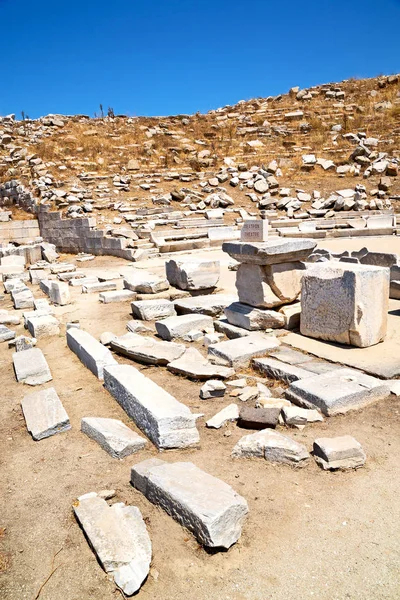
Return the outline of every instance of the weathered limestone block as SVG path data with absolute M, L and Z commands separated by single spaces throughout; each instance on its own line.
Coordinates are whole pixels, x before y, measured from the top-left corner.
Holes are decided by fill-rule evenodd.
M 94 492 L 79 497 L 73 506 L 74 512 L 101 564 L 106 572 L 112 573 L 115 582 L 128 597 L 139 590 L 149 571 L 151 562 L 152 550 L 150 538 L 140 511 L 137 507 L 127 506 L 123 503 L 116 503 L 111 506 Z
M 225 393 L 226 389 L 225 385 L 222 381 L 210 379 L 201 387 L 200 392 L 200 398 L 206 400 L 204 399 L 209 399 L 219 397 L 223 397 Z
M 103 370 L 105 366 L 110 366 L 117 363 L 109 350 L 86 331 L 75 328 L 69 328 L 66 333 L 68 346 L 78 357 L 81 361 L 98 379 L 103 380 Z
M 339 368 L 332 371 L 293 382 L 285 392 L 286 398 L 297 405 L 307 408 L 319 408 L 323 414 L 328 416 L 360 408 L 370 403 L 384 398 L 390 394 L 390 383 L 365 374 L 353 369 Z
M 0 342 L 8 341 L 9 340 L 13 340 L 15 337 L 15 331 L 10 330 L 9 328 L 3 325 L 0 325 Z
M 196 426 L 196 420 L 199 415 L 192 414 L 189 408 L 179 402 L 171 395 L 132 366 L 126 365 L 116 365 L 104 367 L 104 377 L 105 387 L 137 425 L 159 449 L 164 448 L 184 448 L 198 444 L 199 436 Z
M 122 290 L 110 291 L 103 292 L 99 294 L 99 300 L 105 304 L 109 303 L 129 301 L 135 300 L 136 296 L 136 293 L 131 291 L 127 289 Z
M 146 444 L 146 440 L 133 431 L 119 420 L 108 418 L 104 418 L 86 417 L 81 419 L 81 431 L 97 442 L 100 446 L 114 458 L 122 459 L 127 456 L 135 453 L 144 448 Z
M 163 341 L 158 341 L 152 338 L 139 335 L 135 333 L 131 332 L 112 340 L 111 345 L 112 349 L 118 353 L 127 356 L 132 359 L 146 364 L 165 365 L 178 358 L 184 353 L 186 348 L 184 344 L 178 344 L 173 342 Z
M 244 263 L 240 264 L 237 272 L 236 285 L 240 302 L 261 308 L 272 308 L 295 301 L 298 297 L 301 291 L 301 283 L 302 277 L 306 270 L 305 264 L 299 262 L 289 262 L 262 266 L 257 264 L 250 264 Z
M 150 459 L 133 466 L 131 473 L 131 484 L 140 491 L 152 502 L 159 505 L 178 522 L 192 532 L 201 544 L 209 547 L 220 548 L 229 548 L 239 539 L 245 518 L 248 513 L 248 506 L 246 500 L 238 494 L 227 484 L 203 471 L 190 462 L 167 463 L 158 459 Z
M 268 357 L 264 358 L 256 358 L 253 362 L 254 367 L 268 377 L 271 377 L 287 383 L 314 376 L 316 374 L 307 370 L 307 363 L 303 366 L 288 364 L 274 358 Z
M 175 308 L 178 314 L 187 314 L 191 313 L 202 314 L 214 317 L 218 316 L 223 312 L 224 308 L 237 300 L 237 298 L 232 294 L 211 294 L 207 295 L 203 295 L 180 299 L 174 301 Z
M 262 265 L 268 265 L 306 260 L 318 243 L 311 239 L 281 238 L 272 238 L 265 242 L 252 243 L 248 242 L 224 242 L 221 249 L 239 262 Z
M 67 283 L 57 281 L 49 280 L 40 280 L 40 287 L 44 293 L 48 295 L 53 303 L 61 306 L 69 304 L 71 300 L 69 288 Z
M 195 330 L 204 331 L 213 327 L 213 320 L 210 316 L 198 314 L 185 314 L 187 315 L 174 316 L 155 322 L 156 329 L 158 334 L 162 339 L 170 341 L 176 338 L 181 338 L 190 332 Z
M 167 279 L 160 277 L 149 272 L 138 269 L 134 269 L 130 274 L 126 276 L 123 282 L 124 288 L 138 293 L 155 294 L 166 290 L 170 287 Z
M 157 299 L 155 300 L 148 300 L 138 301 L 136 300 L 131 303 L 131 307 L 133 316 L 142 320 L 152 320 L 161 319 L 177 315 L 173 304 L 170 300 Z
M 265 309 L 265 310 L 252 307 L 248 305 L 237 302 L 235 302 L 225 308 L 224 312 L 227 319 L 230 324 L 252 331 L 255 330 L 264 330 L 270 328 L 283 328 L 285 323 L 285 319 L 283 315 L 277 311 Z
M 366 460 L 366 455 L 360 443 L 351 436 L 347 435 L 341 437 L 329 438 L 320 438 L 315 440 L 313 448 L 316 462 L 325 470 L 329 470 L 357 468 L 363 466 Z
M 21 405 L 28 431 L 30 432 L 34 440 L 40 440 L 51 436 L 57 433 L 63 432 L 71 428 L 68 416 L 54 388 L 50 388 L 42 390 L 26 395 L 22 400 Z
M 327 340 L 359 347 L 367 347 L 383 341 L 386 335 L 389 294 L 389 269 L 385 268 L 364 265 L 341 263 L 330 264 L 318 263 L 307 270 L 303 278 L 301 302 L 301 315 L 300 330 L 303 335 L 319 339 Z
M 90 282 L 82 285 L 82 293 L 107 292 L 105 291 L 115 291 L 118 285 L 114 282 Z
M 309 458 L 309 454 L 304 446 L 289 437 L 270 429 L 265 429 L 253 434 L 247 435 L 241 438 L 232 451 L 232 456 L 237 458 L 250 457 L 263 457 L 270 462 L 301 465 Z
M 33 348 L 21 351 L 12 354 L 14 369 L 17 381 L 25 383 L 29 385 L 39 385 L 50 381 L 52 377 L 48 364 L 41 350 L 37 348 Z
M 279 346 L 280 342 L 275 337 L 264 335 L 260 333 L 254 333 L 243 338 L 238 338 L 225 341 L 219 343 L 208 347 L 208 353 L 210 360 L 216 363 L 233 367 L 243 367 L 248 366 L 252 358 L 265 355 L 271 350 Z
M 34 298 L 32 292 L 28 289 L 20 289 L 11 290 L 11 294 L 15 310 L 16 309 L 25 309 L 34 307 Z
M 167 369 L 173 373 L 185 376 L 191 379 L 198 380 L 202 380 L 219 377 L 224 379 L 233 375 L 234 374 L 234 370 L 225 366 L 214 365 L 201 355 L 201 353 L 195 348 L 188 348 L 181 357 L 171 362 L 167 365 Z
M 212 288 L 216 286 L 219 280 L 220 274 L 220 261 L 181 261 L 172 259 L 166 262 L 166 275 L 169 282 L 172 286 L 185 290 L 198 290 Z
M 55 335 L 59 335 L 60 331 L 59 322 L 56 318 L 50 315 L 41 315 L 39 316 L 32 316 L 27 319 L 27 327 L 31 335 L 36 338 L 47 337 Z

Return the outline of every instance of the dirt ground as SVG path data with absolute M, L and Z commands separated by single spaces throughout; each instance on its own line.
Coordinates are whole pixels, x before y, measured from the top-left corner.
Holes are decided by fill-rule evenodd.
M 102 385 L 66 346 L 65 323 L 78 318 L 83 328 L 98 337 L 104 330 L 123 335 L 129 318 L 129 303 L 102 305 L 97 294 L 81 295 L 79 289 L 73 288 L 73 305 L 56 308 L 56 315 L 63 323 L 61 336 L 38 341 L 53 373 L 53 381 L 45 387 L 55 387 L 70 418 L 72 430 L 35 443 L 26 430 L 20 406 L 22 397 L 34 389 L 15 382 L 10 351 L 6 343 L 0 344 L 0 384 L 3 390 L 0 410 L 0 600 L 113 600 L 122 596 L 110 577 L 100 567 L 73 515 L 72 504 L 77 496 L 92 491 L 116 489 L 114 500 L 138 506 L 144 516 L 153 545 L 152 571 L 137 596 L 162 600 L 212 599 L 235 600 L 302 600 L 308 598 L 331 600 L 365 600 L 396 599 L 400 597 L 400 480 L 399 473 L 400 437 L 400 399 L 393 396 L 357 412 L 335 417 L 288 433 L 311 450 L 314 439 L 323 436 L 354 435 L 368 454 L 365 468 L 344 473 L 323 472 L 312 459 L 303 469 L 272 465 L 261 459 L 231 459 L 230 453 L 237 440 L 247 433 L 232 424 L 220 430 L 207 430 L 204 421 L 234 400 L 228 397 L 204 401 L 199 400 L 200 384 L 169 374 L 164 367 L 145 367 L 132 363 L 194 411 L 204 413 L 205 417 L 198 421 L 201 443 L 198 449 L 163 452 L 162 459 L 169 461 L 191 461 L 211 474 L 224 480 L 247 499 L 250 511 L 239 542 L 226 552 L 209 553 L 197 544 L 194 537 L 164 512 L 149 502 L 129 484 L 131 465 L 159 454 L 149 441 L 146 450 L 122 460 L 115 460 L 80 431 L 80 419 L 86 416 L 117 417 L 137 431 L 136 427 Z M 84 268 L 101 270 L 106 267 L 118 271 L 123 261 L 109 257 L 97 259 Z M 0 304 L 0 308 L 12 308 L 7 298 Z M 225 279 L 231 284 L 234 274 L 228 273 Z M 34 286 L 35 297 L 43 296 Z M 21 324 L 15 331 L 24 332 Z M 120 362 L 131 362 L 118 356 Z

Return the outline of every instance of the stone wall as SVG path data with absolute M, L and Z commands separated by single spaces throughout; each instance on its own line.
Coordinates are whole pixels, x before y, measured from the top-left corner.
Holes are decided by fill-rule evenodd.
M 15 242 L 19 244 L 25 244 L 41 236 L 39 228 L 39 222 L 34 219 L 30 220 L 20 220 L 4 222 L 0 222 L 0 244 L 7 244 L 10 242 Z
M 0 207 L 15 205 L 20 207 L 28 212 L 37 213 L 38 209 L 38 205 L 37 201 L 30 191 L 29 191 L 16 180 L 12 180 L 0 185 Z
M 49 212 L 49 206 L 40 205 L 38 215 L 41 235 L 45 241 L 55 244 L 59 251 L 70 253 L 75 253 L 84 252 L 96 255 L 110 255 L 132 260 L 133 256 L 133 250 L 126 247 L 129 241 L 128 239 L 111 237 L 105 235 L 104 231 L 95 229 L 97 220 L 93 217 L 87 217 L 71 219 L 62 219 L 60 211 L 54 212 Z

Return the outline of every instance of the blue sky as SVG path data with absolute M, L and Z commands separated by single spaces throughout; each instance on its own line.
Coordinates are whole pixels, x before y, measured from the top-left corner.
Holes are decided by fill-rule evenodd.
M 0 115 L 15 112 L 19 119 L 22 110 L 32 118 L 51 113 L 92 115 L 99 110 L 99 104 L 113 107 L 115 112 L 131 115 L 159 115 L 202 112 L 244 99 L 278 94 L 295 85 L 303 87 L 353 77 L 369 77 L 400 72 L 400 0 L 309 0 L 304 2 L 288 0 L 108 0 L 52 0 L 0 0 L 0 21 L 2 25 L 2 46 L 0 58 Z

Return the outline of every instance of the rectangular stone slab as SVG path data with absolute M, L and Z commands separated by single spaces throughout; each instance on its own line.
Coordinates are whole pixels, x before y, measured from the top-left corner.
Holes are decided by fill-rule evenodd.
M 137 452 L 145 447 L 147 441 L 132 430 L 119 420 L 108 418 L 104 418 L 86 417 L 81 420 L 81 431 L 97 442 L 100 446 L 114 458 L 120 459 Z
M 26 395 L 21 402 L 22 409 L 28 430 L 31 434 L 34 440 L 40 440 L 61 432 L 65 431 L 71 428 L 68 416 L 54 387 L 42 390 Z
M 287 383 L 314 376 L 314 373 L 307 370 L 307 362 L 304 366 L 292 365 L 270 357 L 264 358 L 257 358 L 252 361 L 255 368 L 265 375 L 284 382 Z
M 259 309 L 248 305 L 237 302 L 235 302 L 226 307 L 224 311 L 226 317 L 229 323 L 236 326 L 244 328 L 251 331 L 258 330 L 264 330 L 270 328 L 283 328 L 285 324 L 285 319 L 282 314 L 274 310 Z
M 390 393 L 390 384 L 355 370 L 342 368 L 336 370 L 306 378 L 292 383 L 285 393 L 286 397 L 295 404 L 309 408 L 319 408 L 323 414 L 328 416 L 360 408 L 370 403 L 387 397 Z
M 116 365 L 104 367 L 104 383 L 105 387 L 137 425 L 159 449 L 164 448 L 183 448 L 198 444 L 199 436 L 196 426 L 197 415 L 191 413 L 190 409 L 181 403 L 163 389 L 132 366 L 126 365 Z
M 238 494 L 227 484 L 203 471 L 190 462 L 167 463 L 157 459 L 149 459 L 132 467 L 131 476 L 131 484 L 140 491 L 152 502 L 160 506 L 177 521 L 192 532 L 200 543 L 208 547 L 221 548 L 228 548 L 240 538 L 243 523 L 248 512 L 248 506 L 246 500 Z
M 59 335 L 60 331 L 59 325 L 59 321 L 54 317 L 50 315 L 43 315 L 39 314 L 39 316 L 33 316 L 27 319 L 27 327 L 31 335 L 36 338 L 47 337 L 55 335 Z
M 226 378 L 234 375 L 234 369 L 224 366 L 214 365 L 201 355 L 201 353 L 195 348 L 188 348 L 181 357 L 171 362 L 167 365 L 167 369 L 173 373 L 185 376 L 191 379 L 200 380 L 206 380 L 214 378 Z
M 99 294 L 99 300 L 105 304 L 110 303 L 118 302 L 131 301 L 136 298 L 136 293 L 131 291 L 127 289 L 111 291 L 104 292 Z
M 103 370 L 105 366 L 116 364 L 116 361 L 109 350 L 86 331 L 75 328 L 71 328 L 67 330 L 67 342 L 68 346 L 78 357 L 81 361 L 98 379 L 103 380 Z
M 174 316 L 156 322 L 155 324 L 158 335 L 163 339 L 169 341 L 176 338 L 180 338 L 193 330 L 198 330 L 203 331 L 213 326 L 213 318 L 205 315 L 187 314 L 186 315 Z
M 106 501 L 93 492 L 79 497 L 73 506 L 74 512 L 101 564 L 106 572 L 111 572 L 117 585 L 129 596 L 138 591 L 148 574 L 150 566 L 152 553 L 151 542 L 143 519 L 140 510 L 134 506 L 126 506 L 122 501 L 109 506 Z
M 219 364 L 234 367 L 233 368 L 247 366 L 250 362 L 252 358 L 265 355 L 271 350 L 279 346 L 280 342 L 275 337 L 259 334 L 252 334 L 246 337 L 224 341 L 208 347 L 208 353 L 210 360 Z
M 187 298 L 179 299 L 174 301 L 175 308 L 178 314 L 185 314 L 194 313 L 207 315 L 213 317 L 217 317 L 223 312 L 224 308 L 237 300 L 236 296 L 232 294 L 209 294 L 207 295 L 203 295 Z
M 132 359 L 146 364 L 165 365 L 179 358 L 184 353 L 186 348 L 184 344 L 178 344 L 173 342 L 163 341 L 158 341 L 150 337 L 143 336 L 130 332 L 111 341 L 111 348 L 118 353 L 127 356 Z
M 304 336 L 360 347 L 369 347 L 384 340 L 387 330 L 387 317 L 389 297 L 389 269 L 385 268 L 364 265 L 343 263 L 316 263 L 305 272 L 302 281 L 300 330 Z
M 133 316 L 142 320 L 153 320 L 170 317 L 176 315 L 174 305 L 171 301 L 163 299 L 158 299 L 154 300 L 141 300 L 143 301 L 136 300 L 131 303 L 131 307 Z
M 238 262 L 265 265 L 305 260 L 317 245 L 315 241 L 311 239 L 281 238 L 272 238 L 266 242 L 251 243 L 245 242 L 225 242 L 222 246 L 222 250 L 227 253 Z
M 18 352 L 13 354 L 13 362 L 16 378 L 18 382 L 23 382 L 29 385 L 39 385 L 50 381 L 52 377 L 48 364 L 41 350 L 37 348 L 33 348 Z

